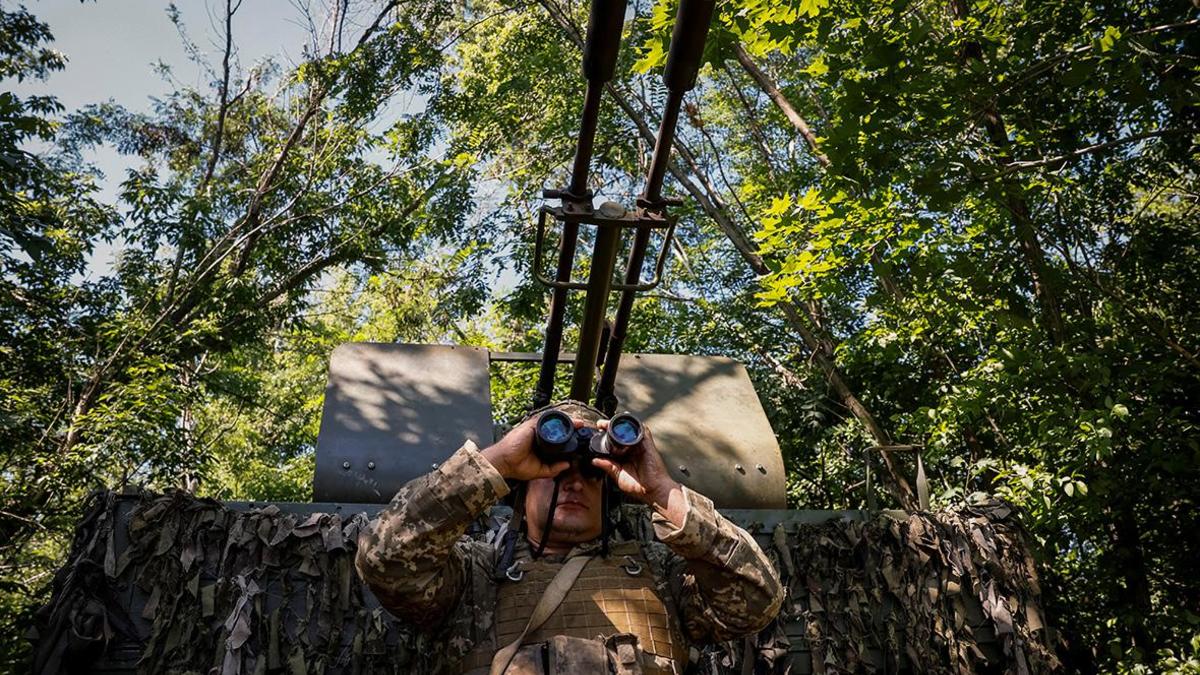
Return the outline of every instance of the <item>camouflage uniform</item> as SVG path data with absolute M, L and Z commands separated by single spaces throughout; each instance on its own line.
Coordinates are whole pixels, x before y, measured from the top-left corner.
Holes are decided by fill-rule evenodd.
M 510 491 L 502 476 L 469 441 L 436 470 L 405 485 L 359 540 L 356 564 L 359 573 L 388 611 L 419 626 L 439 631 L 445 642 L 446 659 L 436 669 L 454 673 L 466 653 L 493 652 L 505 645 L 497 644 L 495 618 L 497 583 L 495 569 L 498 552 L 492 542 L 463 536 L 468 526 Z M 712 643 L 758 632 L 777 614 L 783 598 L 782 585 L 769 560 L 749 534 L 717 513 L 710 499 L 683 487 L 687 507 L 683 527 L 677 528 L 656 512 L 650 519 L 656 541 L 641 542 L 641 553 L 654 572 L 655 581 L 676 625 L 691 643 Z M 593 542 L 576 547 L 566 558 L 589 552 L 597 545 Z M 517 560 L 529 560 L 528 546 L 520 546 Z

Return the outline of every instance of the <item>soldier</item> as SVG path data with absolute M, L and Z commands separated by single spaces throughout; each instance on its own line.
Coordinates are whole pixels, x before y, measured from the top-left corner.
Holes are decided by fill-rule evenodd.
M 750 534 L 718 514 L 710 500 L 672 480 L 647 428 L 641 445 L 621 464 L 595 458 L 590 467 L 563 462 L 548 466 L 534 453 L 535 416 L 530 416 L 495 444 L 481 451 L 469 441 L 434 471 L 405 485 L 359 540 L 356 568 L 387 610 L 427 632 L 440 634 L 446 647 L 433 666 L 440 672 L 531 674 L 582 672 L 633 674 L 683 673 L 695 646 L 758 633 L 777 615 L 784 594 L 777 573 Z M 609 544 L 605 493 L 609 480 L 626 498 L 646 504 L 652 516 L 642 529 L 655 535 Z M 463 536 L 469 524 L 508 494 L 510 481 L 518 485 L 512 527 L 524 523 L 522 535 L 505 531 L 487 541 Z M 606 428 L 600 412 L 579 403 L 557 405 L 572 417 L 576 427 Z M 559 475 L 557 505 L 547 532 L 546 521 Z

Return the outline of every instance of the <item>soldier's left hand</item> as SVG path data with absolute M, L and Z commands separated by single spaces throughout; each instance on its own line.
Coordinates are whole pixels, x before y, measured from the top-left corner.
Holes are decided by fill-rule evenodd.
M 670 475 L 664 461 L 655 444 L 650 428 L 643 425 L 644 436 L 639 446 L 631 447 L 621 463 L 599 458 L 591 460 L 594 466 L 606 472 L 622 492 L 651 506 L 665 506 L 672 490 L 680 486 Z M 605 420 L 600 420 L 597 426 L 604 431 L 609 423 Z

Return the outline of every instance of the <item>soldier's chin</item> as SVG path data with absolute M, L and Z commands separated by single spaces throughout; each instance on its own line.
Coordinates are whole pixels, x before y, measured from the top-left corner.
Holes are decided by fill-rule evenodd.
M 562 534 L 577 535 L 586 533 L 591 529 L 592 523 L 588 513 L 581 510 L 577 513 L 557 513 L 554 522 L 554 529 Z

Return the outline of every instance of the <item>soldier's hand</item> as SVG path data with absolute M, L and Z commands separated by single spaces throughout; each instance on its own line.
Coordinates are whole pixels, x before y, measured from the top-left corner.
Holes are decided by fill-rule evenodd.
M 534 450 L 535 426 L 538 418 L 534 415 L 515 427 L 499 441 L 480 452 L 496 469 L 504 478 L 525 481 L 541 478 L 551 478 L 570 467 L 569 462 L 559 462 L 549 465 L 540 460 Z M 573 419 L 577 429 L 585 424 L 582 420 Z
M 638 500 L 657 508 L 665 508 L 670 500 L 670 493 L 681 486 L 669 475 L 665 463 L 654 442 L 651 431 L 648 426 L 643 425 L 644 438 L 638 446 L 630 448 L 621 463 L 599 458 L 592 460 L 593 465 L 607 473 L 622 492 Z M 601 420 L 598 425 L 602 430 L 607 428 L 607 421 Z

